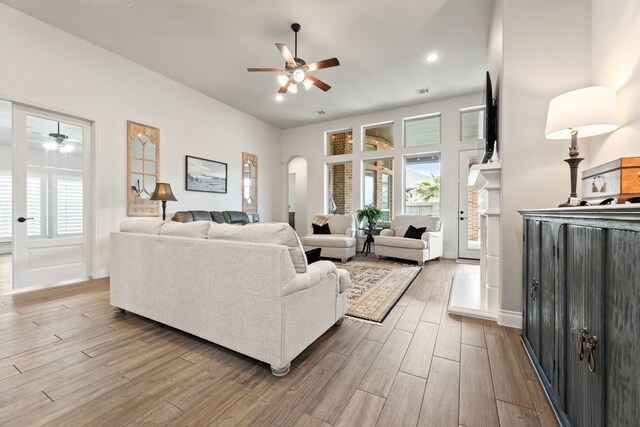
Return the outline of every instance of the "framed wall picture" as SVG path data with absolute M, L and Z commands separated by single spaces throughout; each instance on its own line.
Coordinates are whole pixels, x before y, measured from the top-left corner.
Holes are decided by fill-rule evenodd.
M 211 160 L 190 156 L 186 156 L 185 179 L 185 189 L 188 191 L 194 191 L 227 194 L 227 164 Z

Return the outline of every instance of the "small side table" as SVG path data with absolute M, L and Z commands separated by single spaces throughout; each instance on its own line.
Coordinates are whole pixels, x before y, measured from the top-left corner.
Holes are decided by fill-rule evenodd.
M 374 241 L 374 236 L 379 235 L 382 228 L 373 228 L 373 229 L 367 227 L 363 227 L 358 229 L 366 232 L 366 239 L 362 250 L 361 253 L 364 253 L 366 257 L 370 253 L 371 247 L 371 243 L 375 242 Z

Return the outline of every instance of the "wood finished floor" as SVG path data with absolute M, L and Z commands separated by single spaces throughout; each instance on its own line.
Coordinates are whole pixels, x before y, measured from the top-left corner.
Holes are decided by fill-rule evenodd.
M 12 290 L 12 254 L 0 254 L 0 294 L 6 293 Z
M 543 391 L 518 339 L 519 330 L 507 329 L 488 322 L 448 315 L 445 309 L 451 278 L 455 271 L 473 272 L 478 267 L 446 261 L 429 262 L 381 326 L 346 320 L 342 326 L 332 328 L 293 361 L 290 375 L 279 380 L 271 375 L 267 365 L 135 315 L 115 313 L 109 303 L 108 279 L 97 280 L 78 285 L 0 297 L 0 424 L 15 426 L 56 425 L 64 426 L 89 425 L 112 426 L 122 425 L 311 426 L 479 426 L 556 425 Z

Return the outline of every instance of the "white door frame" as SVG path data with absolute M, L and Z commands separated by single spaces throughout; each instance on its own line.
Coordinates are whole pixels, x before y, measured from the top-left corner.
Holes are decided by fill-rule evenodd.
M 480 260 L 480 249 L 470 249 L 468 245 L 468 195 L 467 191 L 468 185 L 468 159 L 465 163 L 462 159 L 467 159 L 474 155 L 479 156 L 478 150 L 459 150 L 458 157 L 459 170 L 458 187 L 458 208 L 456 217 L 458 229 L 458 258 L 473 259 Z
M 18 102 L 9 101 L 12 105 L 12 190 L 14 195 L 13 200 L 12 212 L 14 219 L 12 246 L 13 254 L 13 286 L 14 290 L 18 289 L 17 285 L 24 283 L 24 277 L 21 277 L 21 269 L 16 268 L 16 253 L 20 248 L 16 246 L 16 234 L 17 228 L 24 225 L 17 223 L 16 218 L 27 212 L 20 212 L 22 209 L 20 197 L 25 197 L 24 189 L 20 196 L 16 198 L 16 170 L 25 169 L 26 158 L 23 151 L 17 149 L 17 144 L 26 140 L 26 126 L 16 126 L 17 116 L 25 118 L 27 114 L 54 120 L 61 121 L 83 127 L 83 185 L 84 227 L 85 263 L 84 279 L 95 276 L 94 267 L 96 263 L 96 251 L 93 244 L 97 239 L 96 216 L 95 218 L 96 195 L 95 151 L 96 137 L 95 121 L 53 111 L 46 108 L 38 108 Z M 34 287 L 47 287 L 76 281 L 75 280 L 43 284 Z

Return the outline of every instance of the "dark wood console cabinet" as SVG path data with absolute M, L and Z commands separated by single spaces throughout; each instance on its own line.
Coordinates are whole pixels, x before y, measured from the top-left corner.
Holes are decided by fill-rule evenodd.
M 640 424 L 640 207 L 619 204 L 617 206 L 528 210 L 519 211 L 523 216 L 523 247 L 524 323 L 522 340 L 559 420 L 562 425 L 585 426 L 631 426 Z

